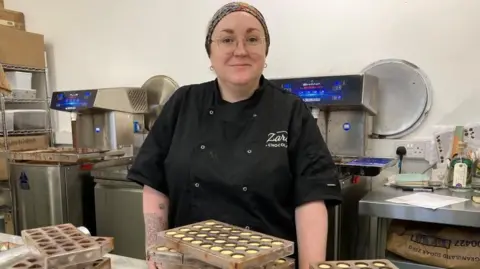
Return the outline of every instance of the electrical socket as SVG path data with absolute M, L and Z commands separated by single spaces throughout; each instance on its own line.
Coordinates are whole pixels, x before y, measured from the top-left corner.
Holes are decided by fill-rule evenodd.
M 431 142 L 427 140 L 399 140 L 401 141 L 396 141 L 394 144 L 394 155 L 396 155 L 395 153 L 397 148 L 401 146 L 405 147 L 407 152 L 404 158 L 409 159 L 426 159 L 427 143 Z

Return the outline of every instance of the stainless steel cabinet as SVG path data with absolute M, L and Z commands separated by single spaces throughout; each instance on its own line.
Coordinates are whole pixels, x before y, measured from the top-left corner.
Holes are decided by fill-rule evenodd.
M 76 226 L 86 226 L 94 235 L 95 227 L 94 213 L 93 180 L 88 171 L 82 171 L 78 165 L 31 164 L 23 163 L 12 163 L 10 166 L 10 182 L 13 183 L 17 206 L 18 221 L 16 231 L 27 229 L 66 223 L 71 223 Z
M 143 188 L 137 184 L 123 180 L 102 179 L 96 176 L 95 197 L 97 228 L 97 235 L 102 236 L 115 237 L 115 248 L 113 253 L 124 256 L 141 259 L 145 259 L 145 232 L 142 205 L 143 203 L 142 198 Z

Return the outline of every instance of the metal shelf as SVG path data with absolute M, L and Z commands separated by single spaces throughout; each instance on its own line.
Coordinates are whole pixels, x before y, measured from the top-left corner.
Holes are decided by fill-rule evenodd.
M 10 182 L 7 180 L 0 180 L 0 194 L 3 191 L 9 191 L 11 189 L 10 186 Z
M 27 104 L 30 103 L 44 103 L 50 100 L 48 99 L 19 99 L 7 98 L 6 96 L 5 101 L 6 104 L 17 103 Z
M 393 254 L 388 252 L 386 256 L 393 264 L 402 269 L 442 269 L 442 268 L 434 266 L 426 265 L 415 262 L 405 259 Z
M 29 72 L 33 72 L 42 73 L 46 72 L 46 68 L 36 68 L 23 66 L 19 66 L 8 64 L 6 64 L 0 63 L 5 71 L 12 71 Z
M 9 152 L 8 136 L 16 136 L 42 134 L 49 134 L 50 146 L 54 143 L 54 133 L 52 129 L 52 121 L 50 109 L 50 98 L 48 66 L 47 56 L 45 52 L 45 68 L 37 68 L 7 64 L 2 64 L 3 69 L 6 71 L 15 71 L 32 73 L 32 84 L 40 84 L 34 87 L 37 91 L 37 92 L 41 90 L 43 94 L 37 96 L 42 98 L 32 99 L 24 99 L 10 98 L 0 93 L 0 137 L 3 137 L 3 147 L 6 152 Z M 18 104 L 11 107 L 21 107 L 24 105 L 28 108 L 33 106 L 27 104 L 40 104 L 45 103 L 46 116 L 47 124 L 45 129 L 27 130 L 20 130 L 8 131 L 6 124 L 6 119 L 5 114 L 6 106 L 10 104 Z M 17 202 L 17 194 L 15 189 L 14 181 L 8 180 L 6 184 L 4 183 L 0 184 L 3 189 L 10 189 L 11 201 L 11 205 L 10 209 L 0 207 L 0 213 L 4 210 L 12 211 L 4 214 L 11 214 L 13 227 L 10 227 L 13 233 L 19 233 L 18 227 Z M 7 171 L 9 175 L 9 166 L 7 166 Z M 7 159 L 11 159 L 9 155 Z
M 53 131 L 50 129 L 36 129 L 32 130 L 18 130 L 8 131 L 7 135 L 9 136 L 12 135 L 22 135 L 39 134 L 43 134 L 50 133 Z M 3 135 L 3 131 L 0 131 L 0 135 Z

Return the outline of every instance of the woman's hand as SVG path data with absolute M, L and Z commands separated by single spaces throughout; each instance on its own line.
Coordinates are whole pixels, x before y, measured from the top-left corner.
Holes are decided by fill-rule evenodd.
M 147 261 L 148 269 L 157 269 L 155 262 L 151 261 Z

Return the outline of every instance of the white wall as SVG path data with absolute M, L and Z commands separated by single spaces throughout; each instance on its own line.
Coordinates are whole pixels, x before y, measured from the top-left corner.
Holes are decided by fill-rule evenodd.
M 450 123 L 459 116 L 459 124 L 480 119 L 480 114 L 477 109 L 480 99 L 473 91 L 479 91 L 478 81 L 480 68 L 480 19 L 478 15 L 480 0 L 318 0 L 280 1 L 250 0 L 265 14 L 271 34 L 272 43 L 265 75 L 269 77 L 300 76 L 359 72 L 366 65 L 383 58 L 400 58 L 413 62 L 427 73 L 434 87 L 434 105 L 426 123 L 411 136 L 429 136 L 434 125 L 441 123 Z M 216 9 L 229 0 L 139 0 L 86 0 L 82 1 L 64 0 L 5 0 L 7 8 L 25 12 L 28 31 L 44 33 L 51 52 L 50 63 L 53 74 L 52 87 L 59 90 L 117 86 L 139 86 L 152 75 L 167 74 L 182 84 L 194 83 L 212 79 L 208 61 L 203 45 L 207 21 Z M 69 142 L 70 125 L 68 115 L 62 115 L 58 124 L 59 142 Z

